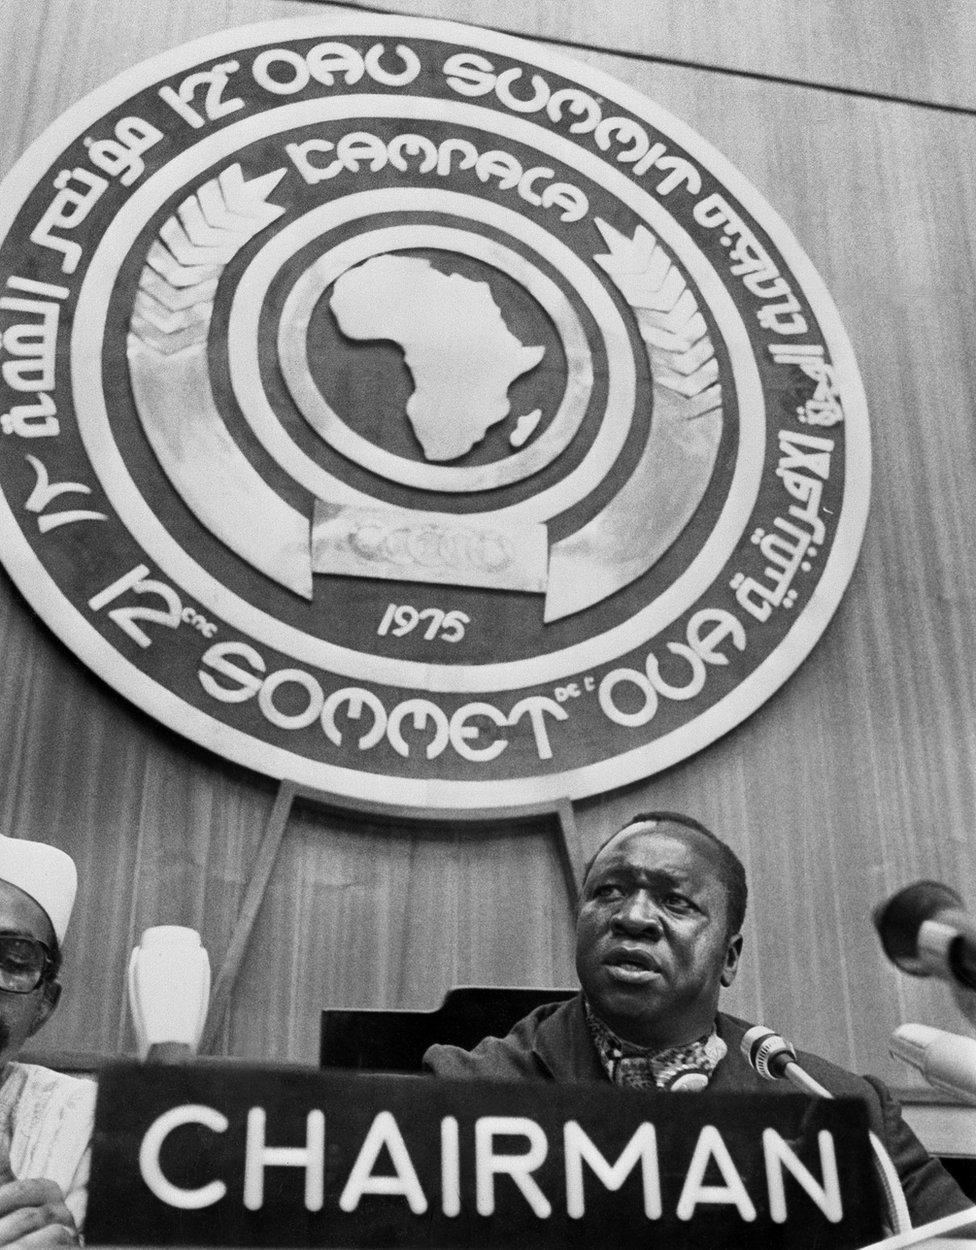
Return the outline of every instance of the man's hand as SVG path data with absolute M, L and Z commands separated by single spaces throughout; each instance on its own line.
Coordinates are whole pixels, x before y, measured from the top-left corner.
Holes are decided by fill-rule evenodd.
M 57 1183 L 49 1179 L 16 1179 L 10 1166 L 9 1145 L 5 1135 L 0 1132 L 0 1247 L 80 1246 L 80 1237 L 72 1215 L 65 1203 L 63 1192 Z
M 0 1246 L 48 1247 L 53 1246 L 76 1246 L 80 1244 L 78 1232 L 73 1218 L 64 1201 L 64 1196 L 59 1186 L 52 1180 L 38 1179 L 10 1180 L 0 1185 Z

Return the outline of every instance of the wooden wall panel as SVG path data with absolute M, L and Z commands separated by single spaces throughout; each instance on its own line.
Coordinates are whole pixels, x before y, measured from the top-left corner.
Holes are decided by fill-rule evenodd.
M 976 48 L 971 7 L 966 0 L 951 0 L 936 11 L 922 0 L 816 0 L 646 0 L 642 3 L 597 4 L 597 0 L 497 0 L 487 6 L 480 0 L 388 0 L 383 9 L 485 25 L 543 40 L 548 37 L 603 48 L 623 48 L 629 51 L 751 73 L 971 107 L 976 103 L 971 67 Z
M 225 1034 L 230 1054 L 315 1059 L 321 1006 L 434 1008 L 450 986 L 466 984 L 573 985 L 573 927 L 552 838 L 536 823 L 498 829 L 439 826 L 426 830 L 394 824 L 379 826 L 305 806 L 295 813 L 259 919 Z
M 484 0 L 388 0 L 383 10 L 492 26 L 541 40 L 551 39 L 699 63 L 738 71 L 901 96 L 963 108 L 976 108 L 976 93 L 971 70 L 976 54 L 976 29 L 969 0 L 949 0 L 936 11 L 922 0 L 820 0 L 816 5 L 797 0 L 647 0 L 606 4 L 591 0 Z M 0 136 L 11 144 L 9 152 L 0 146 L 4 166 L 66 106 L 107 77 L 148 56 L 189 39 L 235 25 L 345 7 L 313 0 L 213 0 L 202 6 L 187 0 L 111 0 L 39 0 L 31 5 L 7 5 L 0 9 L 0 48 L 6 49 L 4 96 L 21 106 L 0 120 Z M 57 66 L 57 73 L 36 73 L 40 65 Z
M 947 880 L 976 901 L 976 680 L 972 658 L 976 594 L 970 502 L 976 477 L 973 242 L 976 119 L 969 117 L 588 53 L 581 58 L 630 82 L 688 121 L 735 163 L 788 221 L 830 288 L 855 347 L 872 411 L 875 469 L 872 509 L 860 563 L 836 618 L 800 672 L 741 728 L 666 774 L 577 806 L 586 851 L 641 807 L 677 808 L 701 817 L 730 839 L 748 864 L 753 898 L 744 964 L 730 1006 L 791 1033 L 840 1062 L 909 1084 L 908 1072 L 885 1057 L 889 1030 L 906 1018 L 962 1027 L 941 987 L 908 981 L 885 964 L 868 919 L 871 904 L 919 876 Z M 274 794 L 268 783 L 190 746 L 129 707 L 83 669 L 37 622 L 5 577 L 0 579 L 0 747 L 8 769 L 0 797 L 0 832 L 54 838 L 77 856 L 85 885 L 73 930 L 69 993 L 44 1038 L 51 1047 L 108 1051 L 131 1044 L 123 1004 L 123 969 L 132 943 L 149 923 L 187 923 L 199 928 L 216 964 L 224 953 Z M 516 832 L 391 828 L 303 805 L 290 826 L 219 1045 L 229 1054 L 315 1060 L 320 1005 L 432 1006 L 451 983 L 566 983 L 572 972 L 572 927 L 552 841 Z M 969 73 L 976 23 L 961 0 L 934 13 L 915 3 L 859 6 L 766 4 L 760 38 L 758 6 L 692 3 L 598 6 L 539 2 L 492 6 L 495 24 L 605 44 L 627 39 L 633 48 L 970 103 Z M 174 43 L 238 22 L 318 11 L 295 0 L 150 4 L 145 0 L 53 0 L 0 9 L 0 172 L 64 107 L 119 69 Z M 464 18 L 485 13 L 466 0 L 416 0 L 410 11 Z M 822 39 L 808 10 L 844 36 Z

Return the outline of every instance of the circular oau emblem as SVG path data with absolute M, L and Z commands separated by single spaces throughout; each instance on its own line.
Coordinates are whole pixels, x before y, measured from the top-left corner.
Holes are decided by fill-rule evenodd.
M 9 571 L 37 612 L 91 668 L 140 707 L 200 744 L 259 771 L 353 799 L 428 808 L 492 807 L 587 795 L 646 776 L 702 748 L 757 708 L 803 660 L 836 607 L 854 565 L 868 506 L 869 450 L 865 404 L 850 346 L 825 288 L 781 220 L 723 158 L 668 113 L 612 79 L 519 40 L 452 24 L 360 14 L 246 27 L 193 43 L 123 74 L 69 111 L 21 159 L 0 192 L 0 546 Z

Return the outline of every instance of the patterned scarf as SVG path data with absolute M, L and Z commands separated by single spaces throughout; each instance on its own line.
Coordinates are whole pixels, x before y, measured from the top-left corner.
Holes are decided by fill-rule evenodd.
M 588 1027 L 602 1065 L 610 1081 L 619 1087 L 641 1089 L 655 1088 L 683 1092 L 698 1092 L 706 1087 L 714 1069 L 727 1053 L 727 1046 L 715 1031 L 690 1043 L 657 1051 L 632 1044 L 618 1037 L 592 1012 L 589 1003 L 584 1003 Z

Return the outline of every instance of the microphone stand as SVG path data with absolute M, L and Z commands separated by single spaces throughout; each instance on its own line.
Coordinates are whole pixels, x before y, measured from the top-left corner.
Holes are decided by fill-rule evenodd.
M 801 1092 L 817 1097 L 832 1100 L 834 1095 L 805 1071 L 796 1060 L 792 1046 L 762 1026 L 755 1026 L 746 1032 L 742 1040 L 743 1053 L 755 1070 L 768 1079 L 785 1078 Z M 912 1228 L 911 1219 L 896 1168 L 883 1144 L 873 1131 L 869 1130 L 875 1173 L 884 1197 L 890 1224 L 895 1234 L 910 1232 Z
M 883 1193 L 892 1227 L 896 1234 L 908 1231 L 912 1228 L 910 1215 L 895 1166 L 883 1144 L 873 1131 L 869 1129 L 869 1139 L 872 1149 L 875 1172 Z M 798 1089 L 813 1096 L 832 1100 L 835 1096 L 812 1077 L 796 1061 L 789 1061 L 785 1064 L 784 1077 Z

